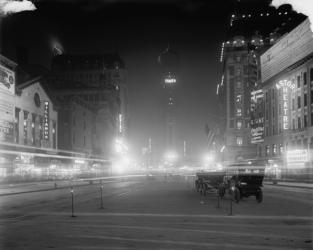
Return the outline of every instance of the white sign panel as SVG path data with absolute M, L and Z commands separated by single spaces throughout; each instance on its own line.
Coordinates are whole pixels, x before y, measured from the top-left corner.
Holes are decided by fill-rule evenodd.
M 0 91 L 12 94 L 13 96 L 15 93 L 15 76 L 14 72 L 1 65 L 0 66 Z
M 261 57 L 261 72 L 262 82 L 266 81 L 283 70 L 287 68 L 311 53 L 313 53 L 313 34 L 310 28 L 310 23 L 309 19 L 307 19 L 289 33 L 283 37 L 275 44 L 264 53 Z

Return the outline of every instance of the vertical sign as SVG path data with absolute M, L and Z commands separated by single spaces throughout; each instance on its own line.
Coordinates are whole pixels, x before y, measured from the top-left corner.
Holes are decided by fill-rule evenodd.
M 276 87 L 278 90 L 282 88 L 282 95 L 283 107 L 282 111 L 283 117 L 283 130 L 285 130 L 289 129 L 288 109 L 288 88 L 292 90 L 296 89 L 295 88 L 295 84 L 288 80 L 280 80 L 276 85 Z
M 44 138 L 45 140 L 49 140 L 49 103 L 50 102 L 46 101 L 44 103 Z
M 261 88 L 260 90 L 252 91 L 251 94 L 251 122 L 250 120 L 251 126 L 251 143 L 259 143 L 264 141 L 264 94 Z

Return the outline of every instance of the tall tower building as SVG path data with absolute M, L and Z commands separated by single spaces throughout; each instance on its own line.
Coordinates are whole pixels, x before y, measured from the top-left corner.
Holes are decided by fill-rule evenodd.
M 161 66 L 162 70 L 162 75 L 161 82 L 166 94 L 166 101 L 165 124 L 165 141 L 166 145 L 165 146 L 167 151 L 171 151 L 176 152 L 177 150 L 177 143 L 176 120 L 176 100 L 175 91 L 178 81 L 178 76 L 177 78 L 178 73 L 179 57 L 177 53 L 169 46 L 168 46 L 166 50 L 159 55 L 158 61 Z

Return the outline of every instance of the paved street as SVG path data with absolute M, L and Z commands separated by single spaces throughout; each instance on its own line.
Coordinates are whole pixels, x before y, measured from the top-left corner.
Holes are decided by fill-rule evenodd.
M 313 190 L 269 185 L 264 187 L 264 202 L 258 205 L 253 196 L 243 200 L 238 204 L 233 203 L 233 215 L 230 217 L 230 201 L 227 197 L 220 202 L 220 208 L 217 207 L 217 200 L 215 192 L 209 192 L 206 196 L 202 196 L 193 189 L 192 182 L 181 178 L 174 178 L 167 180 L 160 178 L 145 177 L 140 179 L 117 182 L 108 182 L 103 184 L 103 199 L 104 209 L 100 209 L 100 191 L 99 184 L 75 187 L 74 194 L 74 206 L 75 217 L 71 217 L 71 195 L 69 189 L 59 189 L 48 191 L 4 196 L 0 197 L 1 201 L 1 249 L 312 249 L 313 211 Z

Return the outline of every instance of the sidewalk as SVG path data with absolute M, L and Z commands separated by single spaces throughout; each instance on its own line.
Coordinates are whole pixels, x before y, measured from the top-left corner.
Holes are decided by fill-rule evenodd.
M 284 186 L 289 187 L 304 188 L 313 189 L 313 183 L 309 183 L 295 182 L 279 181 L 278 179 L 277 184 L 273 184 L 273 181 L 264 181 L 263 184 L 265 185 Z
M 87 181 L 75 181 L 65 180 L 63 181 L 57 181 L 35 182 L 26 183 L 14 184 L 1 184 L 0 187 L 0 196 L 9 195 L 19 194 L 24 193 L 28 193 L 42 191 L 47 191 L 55 189 L 61 189 L 68 188 L 76 186 L 86 185 L 90 183 Z
M 100 182 L 105 183 L 109 183 L 113 182 L 126 180 L 130 178 L 142 177 L 146 175 L 118 175 L 114 176 L 110 176 L 91 178 L 82 179 L 64 180 L 49 181 L 37 182 L 19 183 L 15 184 L 0 184 L 0 196 L 19 194 L 25 193 L 29 193 L 43 191 L 48 191 L 56 189 L 62 189 L 80 186 L 88 185 L 97 183 L 100 184 Z

